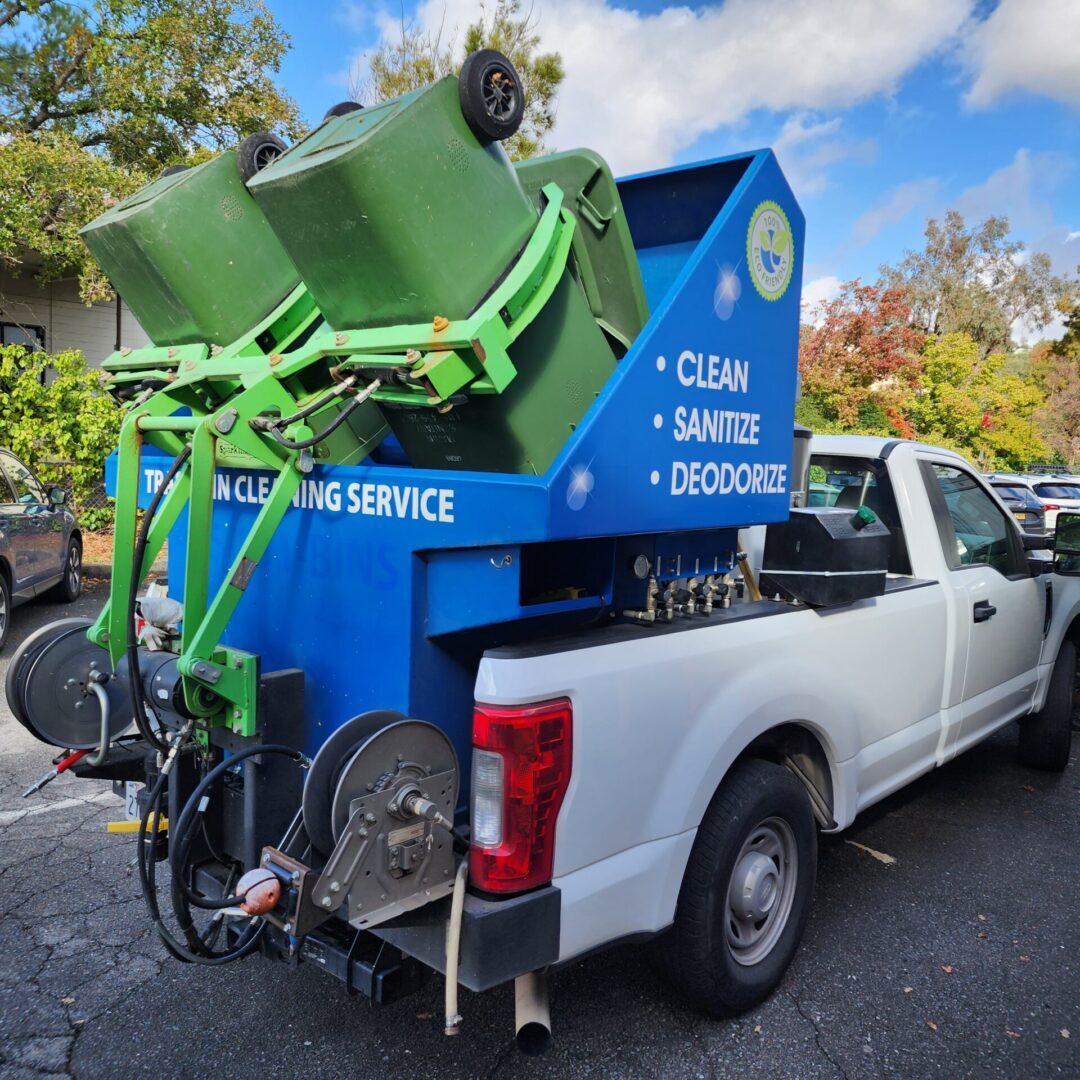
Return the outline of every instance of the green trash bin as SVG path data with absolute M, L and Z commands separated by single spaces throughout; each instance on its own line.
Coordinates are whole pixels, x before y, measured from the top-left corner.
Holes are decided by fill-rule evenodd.
M 539 212 L 523 190 L 499 143 L 481 143 L 462 115 L 457 78 L 449 76 L 436 83 L 384 103 L 331 118 L 249 182 L 249 187 L 328 322 L 337 330 L 428 322 L 438 315 L 456 319 L 468 316 L 519 254 L 535 226 Z
M 456 469 L 539 475 L 545 473 L 615 368 L 615 357 L 610 345 L 594 319 L 577 284 L 567 269 L 543 310 L 508 351 L 518 373 L 502 395 L 474 395 L 445 414 L 431 409 L 384 408 L 384 416 L 415 467 Z
M 633 341 L 648 320 L 648 308 L 633 241 L 614 179 L 603 157 L 593 151 L 581 149 L 516 163 L 515 168 L 521 185 L 535 199 L 544 185 L 553 183 L 562 189 L 566 200 L 565 204 L 577 220 L 573 249 L 578 278 L 593 314 L 602 328 L 617 342 L 620 355 Z
M 228 151 L 201 165 L 160 177 L 85 226 L 81 233 L 86 245 L 155 345 L 199 343 L 227 345 L 258 324 L 299 284 L 299 274 L 241 180 L 235 151 Z

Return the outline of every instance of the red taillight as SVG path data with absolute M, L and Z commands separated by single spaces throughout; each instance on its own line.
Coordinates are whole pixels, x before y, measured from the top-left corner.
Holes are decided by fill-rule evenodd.
M 1042 503 L 1044 511 L 1057 511 L 1061 509 L 1061 505 L 1048 502 Z
M 572 757 L 572 707 L 568 698 L 513 707 L 477 704 L 474 711 L 473 730 L 472 844 L 470 856 L 470 877 L 477 888 L 493 892 L 518 892 L 547 883 L 552 877 L 556 820 L 570 780 Z

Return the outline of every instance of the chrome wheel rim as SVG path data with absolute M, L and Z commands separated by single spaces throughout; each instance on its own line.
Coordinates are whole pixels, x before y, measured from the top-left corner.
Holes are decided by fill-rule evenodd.
M 81 554 L 77 545 L 72 544 L 69 553 L 67 569 L 68 588 L 71 593 L 77 592 L 79 588 L 81 577 Z
M 741 849 L 729 882 L 726 899 L 725 939 L 733 959 L 741 965 L 750 966 L 759 963 L 769 955 L 784 931 L 792 909 L 798 874 L 797 848 L 793 831 L 786 820 L 770 816 L 751 829 Z
M 7 626 L 8 616 L 8 603 L 7 596 L 3 588 L 0 588 L 0 640 L 2 640 Z

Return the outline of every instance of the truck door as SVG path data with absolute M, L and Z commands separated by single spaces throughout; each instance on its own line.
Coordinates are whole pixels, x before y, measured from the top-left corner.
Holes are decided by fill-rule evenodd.
M 947 758 L 1006 720 L 1022 714 L 1029 707 L 1036 686 L 1046 594 L 1042 580 L 1030 574 L 1018 529 L 1006 511 L 998 505 L 973 472 L 955 463 L 923 459 L 919 461 L 947 566 L 945 586 L 951 591 L 958 621 L 966 621 L 968 645 L 963 683 L 960 726 L 954 743 L 945 749 Z

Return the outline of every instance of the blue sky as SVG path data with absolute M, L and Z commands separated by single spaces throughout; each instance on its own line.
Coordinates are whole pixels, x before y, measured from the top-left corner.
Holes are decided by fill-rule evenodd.
M 726 0 L 721 4 L 678 7 L 652 0 L 636 3 L 601 0 L 532 0 L 543 47 L 561 52 L 567 72 L 550 148 L 590 145 L 606 156 L 618 174 L 770 145 L 775 148 L 808 219 L 804 298 L 818 300 L 850 277 L 876 278 L 878 266 L 919 245 L 926 218 L 955 206 L 972 222 L 993 214 L 1009 216 L 1016 238 L 1051 255 L 1059 272 L 1074 272 L 1080 261 L 1080 0 Z M 401 4 L 269 0 L 269 6 L 294 40 L 281 79 L 310 122 L 347 94 L 350 76 L 362 78 L 367 58 L 380 40 L 395 34 Z M 451 39 L 481 13 L 470 0 L 405 0 L 405 18 L 423 27 L 443 26 Z

